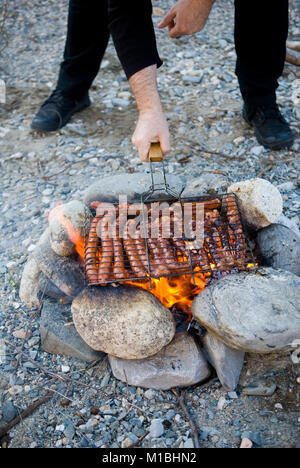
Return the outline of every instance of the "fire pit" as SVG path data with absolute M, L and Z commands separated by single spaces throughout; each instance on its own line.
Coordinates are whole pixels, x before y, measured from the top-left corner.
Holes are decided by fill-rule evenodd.
M 44 300 L 48 295 L 70 305 L 75 326 L 72 331 L 85 346 L 89 345 L 95 351 L 107 352 L 115 376 L 131 384 L 159 388 L 190 385 L 206 379 L 210 373 L 206 359 L 215 367 L 221 382 L 228 390 L 236 387 L 244 360 L 245 351 L 258 352 L 288 351 L 300 332 L 299 306 L 300 280 L 295 274 L 273 270 L 264 245 L 260 245 L 264 229 L 276 222 L 282 211 L 282 201 L 278 190 L 265 180 L 257 179 L 228 187 L 228 194 L 205 196 L 174 196 L 142 199 L 128 202 L 124 197 L 111 203 L 94 194 L 87 205 L 75 200 L 65 205 L 57 205 L 49 214 L 49 227 L 24 269 L 20 292 L 22 300 L 30 307 L 39 305 L 41 292 Z M 53 351 L 50 340 L 49 302 L 46 298 L 48 319 L 43 322 L 42 343 L 46 350 Z M 256 251 L 257 258 L 270 268 L 258 268 L 252 249 Z M 300 242 L 296 234 L 293 244 L 295 256 Z M 55 351 L 64 337 L 56 337 Z M 55 334 L 63 334 L 63 327 L 56 328 Z M 53 308 L 60 308 L 59 302 L 53 302 Z M 187 362 L 193 363 L 187 371 Z

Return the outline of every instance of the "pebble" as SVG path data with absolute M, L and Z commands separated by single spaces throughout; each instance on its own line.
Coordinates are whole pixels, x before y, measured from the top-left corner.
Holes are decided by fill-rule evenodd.
M 262 146 L 256 146 L 251 149 L 251 153 L 256 156 L 260 156 L 264 151 L 266 149 Z
M 149 433 L 151 438 L 158 438 L 162 436 L 164 432 L 164 427 L 161 419 L 153 419 L 150 426 Z
M 238 399 L 238 396 L 236 392 L 228 392 L 227 394 L 230 399 Z
M 245 141 L 245 137 L 241 136 L 238 137 L 233 140 L 233 141 L 236 146 L 237 146 L 244 142 Z
M 127 99 L 118 98 L 114 98 L 113 100 L 112 98 L 112 103 L 117 106 L 120 107 L 128 107 L 130 105 L 130 101 Z
M 243 387 L 242 392 L 247 395 L 256 396 L 272 396 L 275 392 L 277 387 L 276 384 L 267 384 L 261 383 L 250 385 Z
M 183 79 L 184 82 L 196 83 L 197 84 L 201 82 L 202 77 L 200 76 L 187 75 L 183 75 L 182 79 Z
M 13 336 L 18 339 L 22 339 L 25 340 L 31 337 L 31 332 L 24 329 L 20 329 L 13 332 Z
M 154 390 L 150 389 L 149 389 L 145 391 L 144 394 L 145 398 L 149 399 L 150 400 L 154 399 L 156 394 L 156 392 Z
M 13 403 L 9 401 L 4 403 L 3 402 L 1 409 L 2 414 L 2 418 L 8 423 L 12 421 L 18 414 L 18 412 L 16 408 L 13 404 Z
M 226 407 L 228 403 L 226 399 L 227 398 L 221 397 L 218 402 L 217 406 L 218 410 L 222 410 Z

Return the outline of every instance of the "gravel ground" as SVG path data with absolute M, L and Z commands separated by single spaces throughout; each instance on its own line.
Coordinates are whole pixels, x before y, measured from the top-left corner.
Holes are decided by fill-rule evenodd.
M 112 45 L 108 49 L 99 74 L 91 90 L 93 106 L 74 118 L 70 124 L 59 132 L 48 135 L 39 135 L 30 130 L 31 118 L 55 84 L 64 44 L 67 1 L 58 3 L 53 0 L 10 0 L 4 30 L 8 43 L 1 53 L 0 76 L 7 84 L 7 103 L 0 108 L 0 160 L 1 176 L 0 225 L 2 233 L 0 243 L 0 337 L 9 341 L 16 348 L 2 347 L 0 354 L 0 394 L 2 423 L 27 407 L 51 389 L 55 395 L 31 416 L 10 431 L 9 447 L 127 447 L 149 432 L 152 419 L 160 419 L 163 423 L 164 433 L 155 439 L 153 429 L 138 445 L 142 447 L 192 447 L 192 437 L 189 425 L 173 392 L 151 391 L 126 386 L 112 377 L 106 360 L 90 369 L 85 363 L 60 356 L 49 355 L 40 349 L 38 313 L 27 311 L 18 298 L 18 288 L 23 265 L 45 227 L 47 211 L 55 202 L 80 196 L 85 188 L 100 177 L 115 173 L 141 171 L 145 170 L 131 144 L 131 135 L 137 115 L 135 105 Z M 171 41 L 165 31 L 157 31 L 159 49 L 165 65 L 159 70 L 159 87 L 172 134 L 172 150 L 169 160 L 169 171 L 187 180 L 206 172 L 223 173 L 232 181 L 261 176 L 281 187 L 284 198 L 284 212 L 299 224 L 300 190 L 299 167 L 299 121 L 291 97 L 292 84 L 300 75 L 300 70 L 288 64 L 280 81 L 278 100 L 287 119 L 292 123 L 296 138 L 292 151 L 271 152 L 258 145 L 252 131 L 241 119 L 241 102 L 234 72 L 235 54 L 233 40 L 233 3 L 217 1 L 205 31 L 192 37 Z M 226 394 L 216 379 L 206 384 L 188 389 L 185 396 L 189 411 L 199 427 L 202 447 L 238 447 L 242 437 L 247 436 L 259 447 L 293 447 L 299 444 L 300 415 L 299 411 L 300 391 L 295 380 L 299 369 L 292 365 L 290 357 L 268 356 L 248 356 L 241 383 L 255 378 L 278 385 L 276 391 L 271 397 L 245 396 L 239 388 L 236 394 Z M 300 40 L 299 0 L 292 3 L 290 39 Z M 155 0 L 154 6 L 166 10 L 171 1 Z M 32 359 L 45 369 L 60 376 L 58 380 L 33 364 Z M 15 336 L 18 329 L 23 329 L 23 339 Z M 5 45 L 5 37 L 1 37 L 0 48 Z M 160 20 L 157 14 L 154 18 L 155 25 Z M 211 154 L 204 149 L 221 153 Z

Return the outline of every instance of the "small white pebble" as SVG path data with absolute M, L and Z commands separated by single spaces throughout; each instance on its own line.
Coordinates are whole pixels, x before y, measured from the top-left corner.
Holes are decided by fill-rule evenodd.
M 279 403 L 277 403 L 273 406 L 277 409 L 283 409 L 283 406 Z
M 61 371 L 64 373 L 68 373 L 70 371 L 70 367 L 68 366 L 62 365 L 61 367 Z
M 55 431 L 59 432 L 63 432 L 65 428 L 64 424 L 60 424 L 62 425 L 57 425 L 55 429 Z
M 218 404 L 217 406 L 218 410 L 223 410 L 225 406 L 226 408 L 227 404 L 227 400 L 223 397 L 220 397 L 219 402 L 218 400 Z

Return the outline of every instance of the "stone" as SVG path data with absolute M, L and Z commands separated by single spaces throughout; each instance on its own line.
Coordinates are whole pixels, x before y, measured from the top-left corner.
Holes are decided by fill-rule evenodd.
M 73 256 L 64 257 L 56 254 L 51 247 L 49 230 L 47 228 L 32 254 L 40 270 L 62 291 L 69 297 L 74 298 L 84 287 L 85 281 L 84 274 L 77 257 Z
M 242 440 L 239 448 L 252 448 L 253 446 L 253 444 L 251 440 L 246 437 L 245 436 Z
M 256 178 L 233 184 L 228 187 L 228 193 L 235 193 L 237 197 L 242 217 L 248 226 L 253 229 L 257 230 L 276 222 L 281 214 L 283 205 L 282 197 L 278 189 L 267 180 L 259 178 Z
M 89 231 L 92 215 L 89 209 L 81 202 L 76 200 L 73 200 L 65 204 L 58 205 L 51 210 L 49 214 L 49 230 L 51 247 L 57 255 L 64 256 L 72 255 L 75 251 L 75 244 Z
M 153 438 L 158 438 L 162 436 L 164 432 L 164 427 L 161 419 L 153 419 L 151 422 L 149 432 L 150 437 Z
M 65 303 L 72 302 L 72 297 L 68 296 L 61 291 L 54 283 L 41 272 L 40 272 L 38 280 L 39 290 L 40 293 L 44 296 L 44 295 L 54 299 L 61 300 Z
M 286 216 L 282 214 L 280 214 L 282 215 L 278 218 L 277 223 L 278 224 L 285 226 L 290 229 L 296 234 L 297 234 L 300 239 L 300 232 L 299 228 L 297 224 L 294 220 L 290 219 Z
M 142 289 L 125 286 L 114 287 L 109 285 L 101 288 L 86 288 L 74 299 L 71 310 L 76 329 L 86 343 L 94 349 L 103 351 L 114 356 L 126 359 L 140 359 L 154 355 L 167 345 L 175 335 L 175 323 L 171 312 L 161 304 L 161 302 L 150 293 Z
M 293 273 L 300 276 L 300 237 L 287 227 L 277 224 L 273 224 L 259 231 L 257 235 L 256 242 L 261 254 L 263 265 L 282 269 Z
M 232 391 L 236 389 L 244 362 L 245 355 L 244 351 L 237 350 L 230 348 L 211 334 L 207 332 L 203 339 L 203 351 L 209 362 L 215 369 L 222 385 L 226 391 Z
M 70 305 L 59 304 L 48 299 L 44 299 L 43 305 L 41 313 L 40 324 L 41 344 L 44 351 L 54 354 L 60 354 L 73 357 L 90 362 L 97 360 L 104 356 L 104 354 L 95 351 L 88 346 L 82 339 L 76 330 L 74 325 L 71 324 L 72 320 L 71 309 Z
M 23 329 L 18 329 L 13 332 L 13 336 L 18 339 L 27 340 L 32 336 L 31 332 L 27 330 Z
M 300 335 L 300 278 L 292 273 L 281 270 L 275 270 L 271 268 L 259 268 L 255 273 L 243 272 L 227 276 L 206 287 L 194 300 L 192 304 L 192 312 L 195 319 L 215 336 L 231 348 L 257 353 L 287 352 L 293 350 L 292 344 Z
M 186 332 L 182 332 L 177 334 L 172 342 L 154 356 L 146 359 L 132 360 L 119 359 L 109 355 L 109 360 L 114 376 L 120 380 L 126 382 L 130 385 L 160 390 L 167 390 L 174 387 L 186 387 L 200 382 L 208 378 L 210 374 L 210 369 L 201 351 L 195 341 L 193 337 Z
M 23 271 L 20 285 L 19 294 L 21 301 L 26 305 L 28 309 L 32 309 L 40 306 L 40 301 L 38 295 L 40 289 L 38 281 L 40 273 L 40 269 L 34 257 L 31 255 L 28 260 L 25 266 Z
M 210 194 L 213 195 L 217 193 L 226 193 L 229 183 L 227 179 L 223 175 L 219 174 L 210 173 L 206 173 L 201 176 L 188 182 L 181 197 L 193 197 Z
M 264 147 L 260 145 L 261 146 L 256 146 L 251 149 L 251 153 L 255 155 L 256 156 L 260 156 L 261 154 L 265 149 Z
M 250 396 L 272 396 L 275 392 L 277 387 L 276 385 L 271 383 L 267 384 L 263 382 L 264 383 L 259 383 L 245 386 L 242 390 L 243 393 Z
M 84 198 L 84 203 L 89 206 L 92 201 L 101 201 L 110 203 L 119 202 L 119 195 L 127 196 L 127 201 L 130 202 L 136 201 L 140 202 L 142 193 L 149 190 L 151 183 L 151 179 L 150 174 L 144 173 L 136 173 L 130 174 L 127 173 L 123 174 L 119 174 L 99 179 L 100 180 L 93 184 L 85 191 Z M 179 193 L 182 190 L 183 184 L 180 178 L 176 176 L 168 174 L 168 182 L 171 188 Z M 163 178 L 161 174 L 155 174 L 156 184 L 163 184 Z M 155 194 L 158 195 L 159 191 Z
M 18 417 L 18 412 L 16 408 L 11 401 L 6 401 L 8 402 L 4 402 L 1 407 L 2 417 L 4 421 L 8 423 L 12 421 L 17 415 Z

